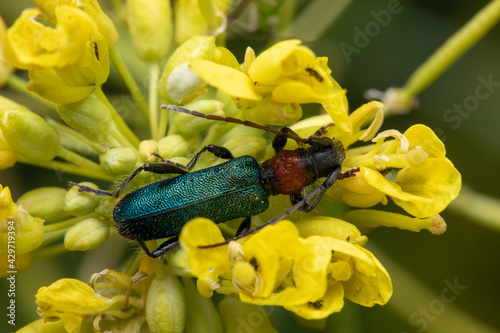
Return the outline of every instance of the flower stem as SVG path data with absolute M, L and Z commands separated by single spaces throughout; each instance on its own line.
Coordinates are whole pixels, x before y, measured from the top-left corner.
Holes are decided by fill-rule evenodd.
M 361 226 L 374 225 L 389 227 L 396 227 L 403 230 L 407 230 L 415 232 L 419 232 L 425 229 L 429 230 L 433 235 L 440 235 L 446 231 L 446 224 L 439 214 L 426 218 L 416 218 L 405 215 L 389 212 L 370 209 L 356 209 L 348 212 L 341 218 L 359 227 Z
M 479 40 L 497 23 L 500 18 L 500 0 L 491 1 L 491 2 L 480 11 L 466 24 L 443 44 L 427 61 L 414 71 L 405 84 L 400 93 L 407 101 L 411 101 L 417 95 L 433 82 L 460 57 Z
M 111 113 L 112 118 L 115 124 L 117 129 L 121 134 L 117 138 L 115 134 L 115 138 L 126 147 L 139 147 L 139 140 L 136 136 L 130 129 L 120 116 L 116 111 L 107 98 L 99 86 L 94 92 L 95 96 L 107 106 Z
M 87 216 L 82 216 L 73 218 L 59 222 L 53 223 L 46 225 L 43 226 L 42 229 L 44 233 L 50 233 L 52 232 L 61 230 L 66 229 L 74 225 L 80 221 L 93 215 L 85 215 Z
M 114 65 L 124 81 L 130 92 L 132 97 L 139 107 L 144 116 L 147 120 L 149 119 L 148 106 L 144 97 L 139 87 L 134 79 L 132 75 L 119 55 L 114 48 L 110 48 L 110 57 Z
M 159 132 L 160 130 L 159 125 L 158 112 L 159 108 L 158 103 L 158 87 L 159 75 L 160 71 L 159 62 L 153 62 L 150 64 L 149 91 L 149 120 L 151 133 L 151 137 L 157 141 L 162 137 L 159 137 Z
M 63 243 L 50 247 L 47 247 L 37 250 L 31 253 L 31 254 L 33 261 L 42 260 L 54 257 L 65 253 L 68 252 Z
M 54 120 L 49 118 L 47 121 L 51 126 L 55 128 L 57 132 L 66 134 L 71 137 L 96 151 L 99 154 L 103 154 L 106 152 L 106 148 L 100 144 L 94 142 L 83 135 L 79 132 L 74 130 L 73 129 Z
M 102 168 L 98 164 L 67 149 L 61 146 L 57 152 L 57 156 L 62 158 L 71 163 L 79 167 L 79 168 L 86 169 L 90 171 L 99 173 L 103 172 Z
M 459 195 L 449 206 L 451 210 L 469 218 L 475 222 L 489 228 L 500 232 L 500 200 L 475 191 L 467 186 L 463 186 Z
M 79 175 L 91 178 L 104 180 L 109 181 L 113 180 L 112 177 L 101 170 L 90 170 L 86 168 L 82 168 L 65 162 L 55 161 L 45 162 L 35 161 L 31 159 L 27 159 L 22 157 L 23 156 L 18 156 L 17 160 L 22 163 L 28 164 L 53 170 L 60 173 L 68 173 L 72 174 Z
M 312 41 L 317 40 L 323 36 L 328 28 L 337 20 L 352 1 L 353 0 L 338 0 L 333 2 L 330 0 L 317 0 L 313 1 L 309 1 L 307 6 L 304 9 L 297 13 L 297 18 L 287 28 L 291 31 L 281 31 L 294 38 L 298 38 L 307 41 Z M 324 9 L 328 7 L 328 11 Z

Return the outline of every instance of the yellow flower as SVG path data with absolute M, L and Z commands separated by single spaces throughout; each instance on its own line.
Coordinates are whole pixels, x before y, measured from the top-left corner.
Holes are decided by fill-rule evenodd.
M 307 319 L 315 319 L 324 318 L 333 312 L 340 311 L 343 305 L 342 298 L 344 297 L 357 304 L 370 307 L 376 304 L 384 305 L 390 298 L 393 290 L 389 274 L 372 253 L 358 245 L 330 237 L 312 236 L 306 240 L 331 252 L 331 259 L 328 265 L 327 272 L 328 288 L 324 295 L 318 298 L 296 306 L 284 306 L 289 310 Z
M 221 51 L 220 55 L 214 54 L 214 63 L 207 60 L 196 60 L 190 61 L 190 68 L 208 83 L 216 87 L 225 93 L 237 99 L 237 105 L 241 108 L 246 119 L 261 122 L 278 125 L 288 125 L 301 118 L 301 111 L 300 104 L 309 103 L 321 103 L 339 128 L 347 132 L 351 132 L 351 127 L 347 113 L 347 101 L 344 90 L 340 86 L 330 75 L 331 71 L 327 65 L 327 58 L 317 58 L 311 50 L 301 45 L 299 40 L 288 40 L 274 45 L 254 59 L 252 49 L 248 49 L 243 66 L 234 66 L 238 63 L 229 51 Z
M 82 322 L 87 316 L 94 315 L 104 312 L 114 301 L 98 294 L 95 294 L 93 289 L 89 285 L 74 279 L 61 279 L 49 286 L 40 288 L 36 294 L 38 311 L 46 320 L 54 321 L 56 319 L 62 321 L 67 332 L 79 332 Z
M 395 130 L 387 130 L 376 135 L 383 121 L 382 102 L 370 102 L 360 107 L 348 116 L 353 129 L 351 134 L 336 127 L 328 129 L 327 135 L 341 141 L 346 150 L 346 158 L 342 166 L 344 171 L 359 167 L 360 171 L 355 176 L 338 181 L 328 190 L 327 194 L 342 201 L 350 206 L 367 208 L 380 203 L 387 204 L 387 195 L 408 213 L 416 217 L 425 218 L 438 214 L 458 195 L 461 187 L 461 175 L 446 156 L 445 147 L 433 131 L 426 126 L 420 124 L 412 126 L 403 134 Z M 318 128 L 332 121 L 328 115 L 309 118 L 290 127 L 301 136 L 311 135 Z M 354 142 L 372 140 L 375 144 L 349 148 Z M 366 129 L 361 127 L 371 117 L 375 117 Z M 396 140 L 386 140 L 392 138 Z
M 11 194 L 8 187 L 3 188 L 0 184 L 0 254 L 15 255 L 16 260 L 12 261 L 5 259 L 4 263 L 1 268 L 0 274 L 5 275 L 7 271 L 20 271 L 28 267 L 31 260 L 28 255 L 24 255 L 36 249 L 42 244 L 44 238 L 43 229 L 43 220 L 30 215 L 23 206 L 18 207 L 12 200 Z
M 410 214 L 417 217 L 424 218 L 440 213 L 458 195 L 461 185 L 461 178 L 460 174 L 446 156 L 444 146 L 432 130 L 423 125 L 414 125 L 403 134 L 393 130 L 382 133 L 372 140 L 377 144 L 360 148 L 347 149 L 344 167 L 348 168 L 356 166 L 362 170 L 353 178 L 346 179 L 339 183 L 339 188 L 328 190 L 333 196 L 340 197 L 347 203 L 353 206 L 364 207 L 369 207 L 379 202 L 386 203 L 386 195 L 392 198 L 394 202 Z M 389 179 L 382 174 L 385 170 L 396 170 L 397 174 L 394 179 Z M 387 137 L 394 137 L 397 139 L 384 142 Z
M 0 87 L 4 85 L 6 83 L 10 76 L 13 71 L 13 67 L 12 66 L 5 58 L 3 54 L 3 50 L 4 46 L 3 47 L 5 36 L 6 26 L 2 18 L 0 16 Z M 1 160 L 1 155 L 0 158 Z
M 197 248 L 198 246 L 214 244 L 224 241 L 219 229 L 212 221 L 202 218 L 196 218 L 185 225 L 183 228 L 179 238 L 181 246 L 187 254 L 190 262 L 189 268 L 194 276 L 198 277 L 197 286 L 201 294 L 206 297 L 211 297 L 214 290 L 220 287 L 218 280 L 220 274 L 227 271 L 230 267 L 229 259 L 227 256 L 227 246 L 222 246 L 206 250 Z
M 59 0 L 55 2 L 52 0 L 34 0 L 34 2 L 41 12 L 46 20 L 54 24 L 57 24 L 57 16 L 56 11 L 58 6 L 68 5 L 81 10 L 90 16 L 96 23 L 101 34 L 105 36 L 109 46 L 115 45 L 118 40 L 118 33 L 112 21 L 101 9 L 97 0 Z
M 38 21 L 42 12 L 37 9 L 28 9 L 18 18 L 12 27 L 7 30 L 4 53 L 8 61 L 17 68 L 29 70 L 30 81 L 27 88 L 45 98 L 56 103 L 64 104 L 78 101 L 91 94 L 96 85 L 100 85 L 105 82 L 109 74 L 109 65 L 108 44 L 106 39 L 91 16 L 79 9 L 68 5 L 63 5 L 55 7 L 56 28 L 49 27 Z
M 367 306 L 386 303 L 393 292 L 390 279 L 386 271 L 371 253 L 358 245 L 327 236 L 313 236 L 306 239 L 300 237 L 297 228 L 290 221 L 283 221 L 265 228 L 256 234 L 220 247 L 201 249 L 197 246 L 214 244 L 223 240 L 219 230 L 215 224 L 205 219 L 195 219 L 186 225 L 180 236 L 181 245 L 188 256 L 187 266 L 192 274 L 198 278 L 198 288 L 204 296 L 211 296 L 213 290 L 223 293 L 238 293 L 241 301 L 261 305 L 280 305 L 307 319 L 320 319 L 342 309 L 344 295 L 352 301 Z M 348 227 L 348 223 L 344 222 L 336 225 L 331 223 L 330 228 L 340 228 L 336 235 L 343 238 L 351 234 L 355 235 L 359 233 L 354 226 Z

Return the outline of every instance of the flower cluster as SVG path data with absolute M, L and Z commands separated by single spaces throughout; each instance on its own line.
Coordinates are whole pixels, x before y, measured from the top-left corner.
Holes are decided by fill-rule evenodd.
M 56 110 L 61 120 L 44 119 L 21 104 L 0 95 L 0 169 L 9 168 L 20 162 L 96 179 L 118 182 L 146 162 L 157 161 L 158 156 L 186 166 L 190 156 L 208 144 L 215 143 L 229 149 L 234 156 L 251 155 L 261 162 L 275 153 L 259 131 L 242 132 L 236 125 L 196 118 L 188 114 L 159 114 L 159 100 L 208 114 L 245 119 L 272 126 L 288 126 L 301 137 L 307 137 L 333 123 L 323 135 L 339 140 L 347 151 L 342 171 L 359 168 L 355 176 L 337 180 L 326 194 L 356 209 L 350 210 L 341 219 L 314 215 L 295 221 L 283 220 L 254 234 L 218 247 L 199 248 L 225 241 L 221 232 L 234 233 L 231 222 L 218 226 L 210 220 L 198 218 L 186 223 L 179 237 L 181 248 L 164 256 L 167 263 L 138 255 L 125 274 L 109 269 L 94 276 L 89 285 L 75 279 L 62 279 L 40 289 L 36 296 L 39 314 L 44 318 L 25 327 L 26 331 L 57 329 L 72 332 L 88 330 L 140 331 L 147 326 L 152 332 L 166 327 L 175 332 L 212 327 L 214 332 L 232 331 L 235 316 L 260 310 L 262 305 L 279 305 L 304 319 L 320 319 L 342 310 L 345 298 L 363 306 L 384 305 L 392 296 L 392 284 L 388 272 L 370 251 L 364 248 L 367 238 L 357 227 L 379 225 L 414 231 L 427 229 L 434 234 L 442 234 L 447 226 L 438 214 L 457 196 L 461 186 L 460 174 L 446 157 L 444 145 L 428 127 L 415 124 L 403 133 L 396 130 L 379 131 L 383 123 L 384 105 L 374 100 L 349 113 L 345 90 L 334 80 L 326 57 L 318 57 L 298 40 L 286 40 L 273 45 L 258 55 L 249 46 L 241 64 L 233 53 L 223 45 L 230 1 L 178 1 L 172 9 L 170 1 L 127 0 L 124 17 L 134 49 L 150 68 L 149 96 L 147 102 L 114 47 L 119 38 L 113 21 L 101 10 L 97 0 L 63 1 L 35 0 L 38 8 L 27 9 L 5 33 L 4 59 L 0 59 L 0 85 L 13 77 L 11 66 L 30 72 L 26 89 L 36 94 Z M 15 232 L 17 249 L 15 267 L 19 271 L 26 269 L 32 259 L 41 259 L 69 251 L 85 251 L 99 247 L 114 231 L 111 211 L 116 199 L 57 187 L 44 187 L 27 192 L 14 203 L 8 188 L 0 188 L 0 256 L 8 256 L 9 232 Z M 120 116 L 100 87 L 107 80 L 110 70 L 110 61 L 114 63 L 150 126 L 151 139 L 141 141 Z M 140 172 L 126 191 L 143 186 L 167 176 Z M 302 104 L 319 104 L 327 113 L 302 120 Z M 388 202 L 389 196 L 406 214 L 367 208 Z M 195 166 L 200 169 L 219 163 L 203 156 Z M 214 292 L 226 295 L 216 308 L 210 298 Z M 274 331 L 266 314 L 260 331 Z M 272 206 L 262 217 L 279 215 L 283 211 Z M 288 142 L 286 149 L 296 149 L 297 142 Z M 98 189 L 93 183 L 79 184 Z M 3 274 L 12 268 L 2 267 Z
M 298 228 L 291 221 L 282 221 L 266 228 L 247 240 L 232 242 L 228 245 L 210 249 L 199 249 L 199 245 L 210 245 L 224 240 L 218 227 L 210 221 L 202 218 L 191 221 L 185 226 L 180 237 L 182 247 L 187 252 L 189 268 L 198 279 L 198 288 L 201 294 L 208 297 L 212 295 L 213 290 L 226 294 L 237 293 L 242 301 L 262 305 L 280 305 L 306 319 L 320 319 L 342 309 L 344 297 L 363 306 L 386 303 L 392 294 L 392 287 L 389 275 L 377 259 L 361 246 L 350 241 L 360 237 L 356 228 L 343 221 L 333 219 L 329 221 L 330 230 L 335 230 L 336 236 L 315 235 L 304 238 L 300 237 Z M 317 221 L 301 221 L 299 228 L 305 233 Z

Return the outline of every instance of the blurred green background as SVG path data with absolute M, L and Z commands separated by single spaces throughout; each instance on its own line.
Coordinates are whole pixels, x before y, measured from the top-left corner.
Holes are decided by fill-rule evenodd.
M 449 227 L 444 235 L 434 236 L 427 232 L 415 233 L 393 229 L 376 229 L 370 233 L 367 248 L 373 251 L 393 278 L 394 298 L 384 307 L 366 308 L 347 302 L 342 313 L 331 315 L 324 332 L 448 332 L 450 314 L 457 309 L 494 329 L 500 330 L 499 306 L 496 302 L 500 294 L 500 242 L 499 231 L 487 228 L 463 216 L 451 208 L 441 213 Z M 402 86 L 411 73 L 448 38 L 489 1 L 400 1 L 374 0 L 370 1 L 353 1 L 320 39 L 304 42 L 320 56 L 327 56 L 335 79 L 346 89 L 351 111 L 366 102 L 362 94 L 369 88 L 384 90 L 391 86 Z M 403 132 L 412 124 L 421 123 L 441 132 L 441 139 L 445 142 L 448 157 L 462 174 L 464 184 L 475 190 L 500 200 L 500 177 L 495 173 L 500 171 L 500 27 L 496 26 L 434 83 L 419 96 L 420 106 L 409 114 L 386 119 L 382 129 L 396 129 Z M 73 277 L 87 281 L 91 274 L 116 265 L 118 249 L 127 246 L 125 241 L 115 237 L 96 250 L 85 253 L 69 253 L 52 260 L 36 263 L 26 272 L 17 277 L 16 296 L 17 313 L 15 330 L 37 318 L 34 294 L 41 286 L 48 285 L 62 277 Z M 82 178 L 18 164 L 13 168 L 0 172 L 0 184 L 10 187 L 15 200 L 27 190 L 43 186 L 65 185 L 68 180 L 81 182 Z M 339 45 L 345 43 L 355 46 L 356 31 L 376 22 L 374 14 L 397 3 L 401 10 L 390 19 L 359 51 L 346 58 Z M 491 87 L 491 95 L 471 111 L 466 111 L 452 121 L 446 116 L 454 106 L 475 95 L 477 87 L 482 84 L 482 78 L 499 83 Z M 268 308 L 272 321 L 280 332 L 308 331 L 296 325 L 291 315 L 277 308 Z M 30 0 L 4 1 L 0 2 L 0 14 L 9 26 L 24 8 L 35 6 Z M 240 38 L 227 40 L 229 50 L 242 50 L 237 56 L 240 60 L 247 45 L 253 46 L 257 53 L 264 47 L 266 41 Z M 0 285 L 0 331 L 13 331 L 4 314 L 7 303 L 7 282 L 2 278 Z M 442 302 L 442 293 L 448 282 L 463 285 L 453 302 Z M 38 105 L 13 91 L 2 88 L 0 93 L 21 102 L 36 111 Z M 430 295 L 421 293 L 415 299 L 411 289 L 420 290 L 418 282 L 434 293 Z M 122 89 L 105 86 L 104 89 Z

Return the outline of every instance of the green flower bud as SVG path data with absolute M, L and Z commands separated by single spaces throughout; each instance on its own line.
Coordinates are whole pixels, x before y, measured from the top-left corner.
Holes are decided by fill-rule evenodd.
M 194 117 L 188 114 L 182 113 L 174 113 L 173 123 L 175 126 L 177 131 L 186 137 L 191 137 L 213 125 L 214 125 L 214 121 L 198 117 Z M 224 116 L 223 107 L 224 109 L 224 104 L 218 101 L 214 100 L 200 100 L 186 105 L 185 107 L 192 110 L 196 110 L 205 114 L 211 114 L 219 116 Z
M 224 147 L 228 148 L 236 158 L 237 157 L 247 155 L 252 156 L 258 160 L 262 160 L 265 156 L 267 143 L 265 139 L 261 138 L 251 135 L 242 135 L 227 141 L 224 145 Z
M 64 210 L 74 216 L 82 216 L 86 214 L 90 213 L 94 211 L 98 205 L 101 198 L 92 193 L 82 192 L 84 193 L 78 192 L 79 188 L 80 187 L 74 186 L 67 191 L 64 200 Z M 84 182 L 80 184 L 96 189 L 98 188 L 95 184 L 88 182 Z
M 212 299 L 204 297 L 199 293 L 195 284 L 192 278 L 183 278 L 183 283 L 185 287 L 188 311 L 185 332 L 188 333 L 195 333 L 199 332 L 210 333 L 220 333 L 224 332 L 220 316 L 216 308 L 213 303 Z
M 109 235 L 109 225 L 105 220 L 98 218 L 92 218 L 94 217 L 82 220 L 70 228 L 65 234 L 64 243 L 65 247 L 70 251 L 87 251 L 96 248 L 106 241 Z
M 60 146 L 59 137 L 57 133 L 44 119 L 20 105 L 0 96 L 0 127 L 5 141 L 16 152 L 26 158 L 42 162 L 46 162 L 51 161 L 55 157 Z
M 196 36 L 191 38 L 177 48 L 168 61 L 163 71 L 159 84 L 159 92 L 161 97 L 170 103 L 185 104 L 192 100 L 206 91 L 206 83 L 187 66 L 191 59 L 211 59 L 213 50 L 215 47 L 215 38 L 212 36 Z
M 146 319 L 150 330 L 155 333 L 163 332 L 182 333 L 186 324 L 186 297 L 181 284 L 177 277 L 173 275 L 158 276 L 153 280 L 149 289 L 146 304 Z
M 93 95 L 91 95 L 86 98 L 78 102 L 69 104 L 61 104 L 57 106 L 57 110 L 63 120 L 70 126 L 76 130 L 81 132 L 98 141 L 104 141 L 103 137 L 107 136 L 106 132 L 109 128 L 112 122 L 112 119 L 110 111 L 104 103 L 99 100 Z
M 26 192 L 17 200 L 17 204 L 24 207 L 31 215 L 43 219 L 47 223 L 58 221 L 68 218 L 70 214 L 64 210 L 65 201 L 65 197 L 68 191 L 62 188 L 54 187 L 42 187 Z
M 246 332 L 277 333 L 264 309 L 261 306 L 252 304 L 244 303 L 237 299 L 236 298 L 227 296 L 218 305 L 221 316 L 224 324 L 225 332 L 229 333 Z
M 158 142 L 158 146 L 157 148 L 158 152 L 163 158 L 168 159 L 175 157 L 184 156 L 188 155 L 189 149 L 189 145 L 187 141 L 183 137 L 179 135 L 173 134 L 174 135 L 169 135 L 165 137 Z
M 315 235 L 324 236 L 349 241 L 350 243 L 357 244 L 361 246 L 365 245 L 368 239 L 366 236 L 362 235 L 356 226 L 352 224 L 336 218 L 321 216 L 316 216 L 318 217 L 307 218 L 295 223 L 301 237 L 306 238 Z
M 128 174 L 133 171 L 136 167 L 137 162 L 139 161 L 139 157 L 134 149 L 128 148 L 111 148 L 113 149 L 108 149 L 106 153 L 100 156 L 100 162 L 105 171 L 110 172 L 116 175 Z
M 152 61 L 158 60 L 164 57 L 170 49 L 173 31 L 173 24 L 170 1 L 158 0 L 127 0 L 126 4 L 127 8 L 127 22 L 129 26 L 132 41 L 136 51 L 141 58 Z

